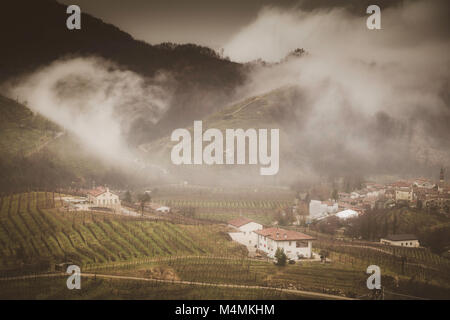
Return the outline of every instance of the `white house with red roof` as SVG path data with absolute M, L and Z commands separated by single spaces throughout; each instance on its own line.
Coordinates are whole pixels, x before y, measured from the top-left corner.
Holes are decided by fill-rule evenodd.
M 268 254 L 268 256 L 273 258 L 277 249 L 281 248 L 290 260 L 291 259 L 296 260 L 302 258 L 312 258 L 312 242 L 315 238 L 299 232 L 273 227 L 254 231 L 257 236 L 257 249 L 258 249 Z
M 239 217 L 228 221 L 228 226 L 236 230 L 236 232 L 231 232 L 230 235 L 232 239 L 238 242 L 247 246 L 256 246 L 257 242 L 257 235 L 253 232 L 255 231 L 263 229 L 263 225 L 262 225 L 247 218 Z
M 117 194 L 111 191 L 106 187 L 98 187 L 87 192 L 88 203 L 93 207 L 103 208 L 107 208 L 111 209 L 115 211 L 119 211 L 121 209 L 121 205 L 119 197 Z

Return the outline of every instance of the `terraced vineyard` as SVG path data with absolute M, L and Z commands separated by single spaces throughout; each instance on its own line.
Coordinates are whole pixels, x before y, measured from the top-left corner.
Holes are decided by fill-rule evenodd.
M 84 212 L 68 213 L 63 211 L 59 202 L 53 193 L 39 192 L 16 194 L 2 197 L 0 201 L 0 268 L 4 273 L 14 270 L 20 273 L 46 270 L 55 263 L 71 261 L 82 266 L 89 266 L 119 261 L 128 261 L 139 258 L 184 255 L 222 254 L 237 255 L 242 253 L 242 248 L 229 240 L 222 226 L 191 226 L 179 225 L 168 222 L 158 222 L 109 214 L 96 214 Z
M 189 207 L 200 208 L 208 208 L 213 209 L 217 208 L 230 209 L 273 209 L 284 208 L 292 205 L 292 201 L 280 200 L 258 200 L 254 201 L 236 200 L 216 200 L 173 200 L 157 199 L 156 201 L 162 204 L 175 208 Z
M 182 210 L 186 208 L 191 208 L 195 209 L 195 218 L 208 220 L 218 222 L 225 222 L 233 218 L 243 215 L 260 223 L 267 225 L 272 224 L 275 218 L 274 216 L 278 209 L 286 208 L 292 205 L 292 201 L 286 200 L 207 200 L 199 199 L 193 200 L 155 199 L 155 202 L 157 202 L 177 210 Z

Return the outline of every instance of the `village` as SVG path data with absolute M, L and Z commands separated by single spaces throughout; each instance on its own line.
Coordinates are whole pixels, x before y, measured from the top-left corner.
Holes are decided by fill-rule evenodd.
M 318 261 L 326 260 L 317 250 L 313 250 L 313 245 L 316 238 L 309 234 L 314 230 L 310 226 L 332 218 L 351 224 L 352 219 L 364 216 L 369 211 L 376 209 L 382 209 L 386 210 L 405 207 L 448 216 L 450 205 L 450 187 L 445 183 L 444 170 L 441 169 L 438 183 L 428 179 L 420 178 L 381 184 L 366 182 L 363 188 L 349 192 L 333 192 L 332 198 L 326 200 L 310 199 L 309 194 L 299 193 L 293 202 L 291 206 L 283 209 L 283 214 L 289 213 L 295 218 L 290 223 L 284 224 L 276 219 L 270 223 L 262 223 L 256 219 L 247 218 L 245 211 L 239 210 L 238 217 L 230 211 L 233 218 L 220 222 L 228 226 L 230 239 L 247 247 L 249 257 L 275 259 L 280 250 L 291 264 L 301 260 Z M 87 190 L 79 190 L 71 195 L 60 196 L 65 205 L 59 209 L 69 212 L 100 212 L 133 217 L 144 217 L 150 219 L 163 219 L 169 221 L 176 219 L 189 219 L 198 223 L 209 223 L 200 217 L 195 217 L 195 208 L 179 206 L 173 208 L 152 199 L 152 190 L 147 190 L 133 201 L 129 192 L 120 191 L 116 192 L 103 185 Z M 383 245 L 416 248 L 421 246 L 418 236 L 410 233 L 389 232 L 373 241 Z M 298 232 L 300 227 L 304 228 L 305 232 Z
M 439 182 L 435 183 L 431 179 L 420 178 L 408 180 L 402 180 L 386 184 L 381 184 L 366 182 L 364 188 L 347 193 L 343 192 L 335 192 L 335 198 L 324 201 L 309 199 L 307 194 L 302 194 L 296 200 L 296 204 L 292 210 L 296 211 L 302 206 L 308 205 L 308 214 L 305 218 L 305 222 L 324 219 L 330 216 L 334 215 L 342 219 L 354 217 L 363 214 L 368 210 L 376 208 L 384 209 L 399 206 L 405 206 L 439 212 L 446 214 L 450 214 L 450 187 L 445 183 L 444 174 L 444 169 L 441 168 Z

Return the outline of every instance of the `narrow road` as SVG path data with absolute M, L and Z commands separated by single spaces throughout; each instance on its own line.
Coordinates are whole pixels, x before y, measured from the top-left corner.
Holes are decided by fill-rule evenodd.
M 25 157 L 29 157 L 39 152 L 48 145 L 52 142 L 58 139 L 64 135 L 66 133 L 62 132 L 58 132 L 55 137 L 51 138 L 48 139 L 38 146 L 32 150 L 25 154 Z
M 351 298 L 335 295 L 292 289 L 285 289 L 261 286 L 251 286 L 232 284 L 227 284 L 211 283 L 177 280 L 154 279 L 138 277 L 102 274 L 86 273 L 82 273 L 81 277 L 127 280 L 174 284 L 180 284 L 200 286 L 205 286 L 227 288 L 254 289 L 274 290 L 282 292 L 297 294 L 303 296 L 303 297 L 328 299 L 337 300 L 356 300 Z M 43 274 L 24 276 L 0 278 L 0 281 L 23 280 L 41 278 L 48 278 L 64 276 L 69 276 L 64 273 L 52 273 L 50 274 Z

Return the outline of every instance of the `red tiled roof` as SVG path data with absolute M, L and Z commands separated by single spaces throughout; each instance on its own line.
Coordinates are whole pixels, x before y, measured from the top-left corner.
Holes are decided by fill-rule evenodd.
M 268 228 L 264 229 L 255 231 L 254 232 L 258 234 L 269 238 L 276 241 L 285 241 L 306 240 L 314 240 L 316 239 L 310 236 L 299 232 L 288 230 L 277 228 Z
M 88 189 L 87 194 L 93 195 L 92 196 L 96 197 L 108 191 L 108 190 L 105 188 L 100 186 L 94 189 L 89 190 Z M 110 190 L 109 190 L 112 194 L 116 194 Z
M 253 222 L 254 221 L 244 217 L 239 217 L 228 221 L 228 225 L 229 224 L 236 227 L 240 227 L 251 222 Z
M 388 185 L 391 185 L 389 186 L 396 187 L 407 187 L 411 186 L 412 183 L 411 183 L 407 181 L 397 181 Z
M 95 197 L 96 197 L 104 193 L 105 191 L 106 193 L 106 189 L 102 187 L 97 187 L 96 189 L 88 190 L 88 192 L 87 193 Z

